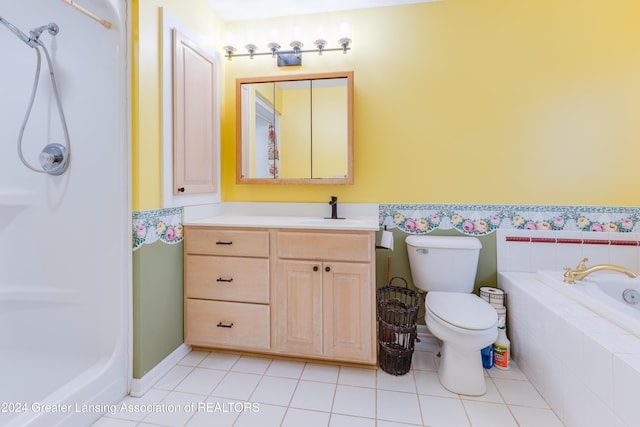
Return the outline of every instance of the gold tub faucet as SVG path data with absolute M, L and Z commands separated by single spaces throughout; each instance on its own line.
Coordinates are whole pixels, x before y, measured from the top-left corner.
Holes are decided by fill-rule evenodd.
M 600 271 L 604 270 L 615 271 L 625 274 L 629 277 L 633 278 L 637 277 L 635 273 L 623 267 L 610 264 L 600 264 L 589 267 L 585 265 L 589 258 L 583 258 L 574 271 L 568 267 L 565 267 L 564 282 L 568 284 L 575 284 L 575 280 L 583 280 L 588 275 L 596 271 Z

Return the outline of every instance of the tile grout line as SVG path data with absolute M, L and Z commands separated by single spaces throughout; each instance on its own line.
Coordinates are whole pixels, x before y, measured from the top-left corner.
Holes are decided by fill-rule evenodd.
M 300 408 L 295 408 L 291 405 L 302 381 L 305 370 L 311 365 L 305 361 L 296 378 L 281 376 L 286 374 L 286 370 L 278 375 L 268 375 L 269 369 L 273 366 L 275 359 L 270 358 L 260 373 L 237 371 L 232 370 L 240 365 L 243 355 L 233 355 L 237 358 L 224 370 L 214 366 L 201 366 L 215 352 L 208 352 L 196 362 L 190 361 L 193 365 L 176 363 L 176 365 L 187 371 L 171 388 L 154 390 L 165 393 L 160 402 L 167 402 L 172 393 L 187 394 L 207 400 L 211 398 L 223 399 L 223 397 L 214 395 L 215 391 L 231 372 L 245 374 L 254 374 L 260 377 L 248 395 L 248 400 L 252 399 L 263 381 L 268 378 L 275 378 L 295 380 L 295 385 L 285 405 L 277 404 L 271 404 L 285 409 L 279 425 L 284 424 L 289 411 L 295 409 L 328 413 L 328 425 L 337 417 L 353 417 L 359 419 L 371 419 L 365 416 L 346 413 L 342 414 L 334 413 L 339 385 L 362 389 L 370 389 L 369 382 L 362 382 L 356 378 L 344 384 L 340 383 L 342 376 L 345 372 L 345 366 L 338 366 L 337 374 L 335 380 L 328 382 L 312 377 L 304 381 L 329 384 L 333 387 L 333 394 L 330 407 L 327 411 L 318 409 Z M 536 387 L 526 378 L 517 378 L 513 375 L 502 375 L 494 376 L 487 372 L 486 378 L 494 387 L 501 402 L 495 402 L 491 400 L 473 399 L 465 399 L 463 395 L 456 394 L 457 400 L 461 402 L 467 422 L 473 426 L 471 417 L 465 402 L 485 404 L 489 403 L 505 406 L 515 424 L 519 426 L 519 422 L 512 410 L 512 406 L 550 410 L 557 417 L 544 398 L 545 408 L 541 408 L 527 404 L 511 405 L 506 401 L 503 393 L 496 382 L 497 380 L 518 383 L 527 383 L 541 396 Z M 376 426 L 385 420 L 378 419 L 379 414 L 378 399 L 381 390 L 397 393 L 407 392 L 416 397 L 421 424 L 425 426 L 425 414 L 418 385 L 419 375 L 423 372 L 434 372 L 434 369 L 417 369 L 412 366 L 410 370 L 411 379 L 413 383 L 408 389 L 405 382 L 394 389 L 392 382 L 388 384 L 382 384 L 387 388 L 381 389 L 379 368 L 374 371 L 374 415 L 373 422 Z M 209 394 L 202 395 L 187 389 L 180 391 L 178 389 L 190 375 L 197 374 L 197 369 L 222 371 L 224 374 Z M 157 420 L 145 421 L 149 414 L 139 420 L 126 420 L 139 426 L 143 424 L 151 424 L 156 425 Z M 233 420 L 233 425 L 240 425 L 241 413 Z M 192 421 L 195 414 L 193 414 L 181 425 L 185 426 Z M 441 398 L 448 398 L 442 395 L 433 393 L 424 395 Z M 425 352 L 431 352 L 428 348 Z M 437 374 L 437 362 L 435 371 Z M 429 363 L 423 366 L 431 366 Z

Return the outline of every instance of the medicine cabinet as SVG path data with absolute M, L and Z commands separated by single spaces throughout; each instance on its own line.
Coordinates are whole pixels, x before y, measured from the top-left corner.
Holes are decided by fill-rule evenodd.
M 354 180 L 353 171 L 353 72 L 339 72 L 333 73 L 295 75 L 273 77 L 243 78 L 236 80 L 236 108 L 237 152 L 236 179 L 238 183 L 301 184 L 352 184 Z

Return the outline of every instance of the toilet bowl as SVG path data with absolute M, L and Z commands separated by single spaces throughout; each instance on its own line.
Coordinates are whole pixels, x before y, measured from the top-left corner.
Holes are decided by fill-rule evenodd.
M 490 304 L 472 293 L 474 285 L 481 245 L 479 239 L 471 237 L 435 236 L 407 236 L 406 241 L 412 278 L 416 288 L 428 293 L 425 299 L 425 321 L 430 332 L 442 342 L 441 358 L 438 370 L 439 379 L 443 386 L 454 393 L 469 395 L 483 395 L 486 391 L 486 387 L 480 350 L 494 342 L 497 337 L 497 314 Z
M 497 314 L 490 304 L 473 294 L 432 291 L 427 294 L 425 301 L 426 310 L 425 321 L 430 332 L 442 342 L 441 358 L 438 370 L 438 376 L 441 383 L 447 390 L 460 394 L 477 396 L 486 393 L 486 385 L 480 352 L 481 349 L 493 343 L 497 337 Z

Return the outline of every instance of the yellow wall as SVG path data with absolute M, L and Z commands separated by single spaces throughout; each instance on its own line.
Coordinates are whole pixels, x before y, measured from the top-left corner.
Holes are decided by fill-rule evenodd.
M 309 89 L 295 90 L 289 90 L 281 91 L 282 106 L 280 121 L 280 177 L 285 178 L 308 178 L 311 167 L 311 137 L 309 130 L 311 125 L 310 104 L 311 95 Z
M 161 63 L 162 59 L 160 47 L 162 33 L 160 7 L 164 7 L 173 16 L 195 33 L 199 34 L 208 45 L 204 47 L 219 50 L 222 43 L 224 25 L 209 7 L 206 0 L 191 0 L 187 2 L 180 0 L 132 0 L 133 36 L 133 50 L 132 119 L 133 139 L 132 168 L 132 210 L 156 209 L 161 207 L 162 201 L 161 185 L 162 175 L 161 165 L 162 141 L 161 125 L 163 118 L 161 112 Z M 170 116 L 163 120 L 171 120 Z
M 226 87 L 222 128 L 222 196 L 224 201 L 324 201 L 333 193 L 345 202 L 569 204 L 574 205 L 640 205 L 637 168 L 640 157 L 640 2 L 629 0 L 598 1 L 594 0 L 446 0 L 439 2 L 298 17 L 228 23 L 226 29 L 233 32 L 236 46 L 241 47 L 250 39 L 265 51 L 273 30 L 277 28 L 280 44 L 286 46 L 296 25 L 306 46 L 311 46 L 319 24 L 324 26 L 326 37 L 334 47 L 342 20 L 350 24 L 354 48 L 346 55 L 330 51 L 322 56 L 304 54 L 302 68 L 278 69 L 271 57 L 239 58 L 224 62 Z M 355 70 L 355 186 L 315 186 L 237 185 L 235 181 L 235 101 L 232 89 L 236 77 Z
M 297 17 L 223 23 L 209 10 L 205 0 L 150 0 L 134 3 L 134 20 L 138 11 L 139 28 L 134 28 L 134 99 L 133 210 L 159 208 L 161 202 L 158 5 L 167 7 L 173 15 L 210 40 L 212 46 L 221 51 L 223 31 L 230 30 L 239 49 L 251 40 L 264 52 L 276 29 L 279 43 L 286 47 L 296 26 L 306 47 L 311 47 L 320 25 L 333 48 L 342 22 L 349 22 L 354 48 L 348 53 L 304 54 L 302 67 L 280 70 L 269 56 L 223 60 L 222 157 L 222 200 L 227 201 L 325 201 L 329 195 L 338 195 L 343 202 L 562 204 L 577 205 L 640 205 L 637 168 L 640 157 L 640 25 L 640 2 L 632 0 L 456 0 Z M 315 186 L 241 185 L 235 184 L 235 78 L 351 70 L 355 71 L 355 186 Z
M 327 178 L 344 177 L 347 173 L 347 161 L 348 109 L 347 104 L 348 92 L 346 85 L 341 87 L 328 87 L 313 91 L 312 119 L 313 133 L 312 137 L 313 173 L 313 178 Z

